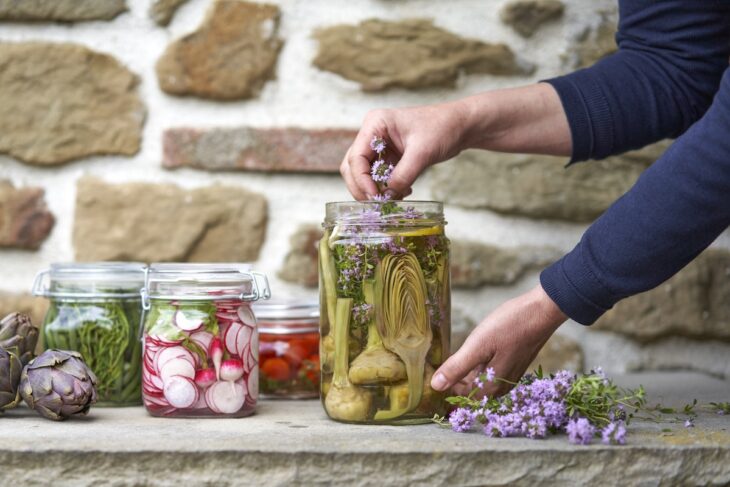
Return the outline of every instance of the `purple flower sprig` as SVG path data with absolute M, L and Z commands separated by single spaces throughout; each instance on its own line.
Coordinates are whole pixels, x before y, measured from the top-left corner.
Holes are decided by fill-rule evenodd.
M 483 433 L 489 437 L 524 437 L 532 439 L 545 438 L 548 434 L 566 433 L 571 443 L 586 445 L 599 437 L 604 444 L 622 445 L 626 443 L 627 426 L 632 414 L 626 414 L 627 409 L 641 409 L 645 404 L 643 388 L 624 390 L 619 388 L 599 369 L 587 374 L 577 375 L 564 370 L 549 376 L 544 376 L 540 367 L 534 374 L 526 374 L 517 384 L 498 377 L 491 366 L 474 379 L 475 387 L 468 396 L 451 397 L 446 400 L 457 407 L 447 421 L 434 419 L 442 424 L 448 424 L 456 433 L 472 431 L 477 424 L 481 424 Z M 515 385 L 510 393 L 498 398 L 485 396 L 480 399 L 476 397 L 488 382 L 501 382 Z
M 371 169 L 370 173 L 372 178 L 376 183 L 381 191 L 387 187 L 395 167 L 395 163 L 385 161 L 385 154 L 387 145 L 384 139 L 374 135 L 370 143 L 370 147 L 377 155 L 375 160 L 371 165 Z

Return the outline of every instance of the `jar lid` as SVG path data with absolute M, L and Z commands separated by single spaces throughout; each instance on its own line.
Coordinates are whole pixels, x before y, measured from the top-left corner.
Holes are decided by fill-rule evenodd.
M 32 293 L 37 296 L 74 299 L 93 298 L 139 298 L 141 290 L 144 284 L 146 264 L 138 262 L 91 262 L 87 263 L 53 263 L 49 268 L 37 274 L 33 286 Z
M 180 300 L 230 300 L 253 301 L 260 299 L 269 299 L 271 295 L 268 280 L 264 274 L 252 271 L 250 264 L 236 263 L 156 263 L 149 266 L 143 293 L 145 299 Z
M 263 333 L 279 334 L 296 333 L 305 333 L 319 331 L 319 306 L 317 302 L 310 301 L 284 300 L 277 300 L 264 303 L 258 303 L 253 306 L 254 313 L 259 324 L 259 331 Z

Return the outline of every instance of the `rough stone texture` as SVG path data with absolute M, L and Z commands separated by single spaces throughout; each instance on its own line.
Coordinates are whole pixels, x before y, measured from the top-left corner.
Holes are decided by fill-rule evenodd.
M 279 10 L 277 6 L 233 0 L 217 0 L 212 6 L 206 18 L 198 30 L 175 41 L 168 47 L 157 63 L 157 75 L 160 88 L 167 93 L 180 96 L 189 95 L 207 98 L 225 100 L 255 98 L 266 81 L 274 77 L 277 58 L 283 43 L 277 36 L 279 20 Z
M 465 39 L 435 26 L 430 19 L 410 19 L 398 22 L 370 19 L 355 25 L 339 25 L 318 29 L 313 36 L 319 41 L 319 50 L 313 62 L 319 69 L 330 71 L 360 84 L 363 91 L 382 91 L 392 87 L 415 89 L 434 87 L 453 87 L 460 73 L 506 75 L 522 75 L 531 73 L 535 67 L 517 59 L 511 48 L 503 44 L 491 44 L 472 39 Z
M 67 22 L 97 20 L 108 20 L 112 19 L 122 12 L 127 10 L 125 0 L 0 0 L 0 20 L 21 21 L 60 21 Z
M 109 260 L 219 262 L 245 262 L 257 260 L 264 238 L 267 219 L 267 204 L 264 196 L 239 188 L 216 185 L 187 191 L 170 184 L 129 183 L 116 185 L 107 183 L 92 177 L 83 177 L 78 184 L 73 240 L 77 259 L 83 261 Z
M 535 218 L 560 219 L 582 222 L 590 221 L 597 217 L 614 201 L 628 190 L 642 172 L 668 144 L 663 142 L 659 146 L 614 157 L 601 161 L 592 161 L 573 165 L 565 169 L 566 159 L 557 157 L 513 154 L 503 154 L 484 151 L 466 151 L 449 163 L 436 166 L 431 171 L 431 188 L 434 199 L 469 208 L 483 208 L 506 214 L 525 216 Z
M 475 288 L 485 285 L 505 285 L 514 283 L 528 271 L 548 265 L 562 255 L 557 249 L 538 247 L 527 247 L 507 248 L 484 244 L 478 242 L 453 240 L 451 244 L 451 282 L 453 288 Z
M 627 299 L 619 303 L 596 323 L 595 328 L 599 330 L 608 330 L 620 333 L 642 341 L 648 341 L 667 336 L 682 336 L 694 338 L 730 340 L 730 251 L 719 249 L 708 249 L 684 269 L 668 281 L 651 291 Z
M 572 45 L 572 51 L 570 55 L 573 59 L 573 64 L 578 68 L 589 67 L 599 60 L 615 52 L 617 48 L 615 37 L 617 30 L 617 17 L 615 12 L 602 12 L 602 19 L 600 23 L 593 28 L 586 29 Z
M 259 129 L 247 127 L 228 129 L 221 128 L 209 130 L 182 128 L 166 130 L 163 137 L 164 156 L 163 166 L 167 168 L 190 167 L 214 171 L 223 170 L 247 170 L 273 172 L 298 172 L 337 173 L 343 157 L 356 136 L 356 131 L 340 129 L 311 130 L 296 128 Z
M 541 440 L 488 438 L 477 432 L 459 434 L 433 424 L 417 426 L 360 426 L 336 423 L 326 418 L 319 401 L 262 401 L 255 416 L 243 419 L 163 419 L 148 417 L 142 408 L 92 408 L 90 416 L 62 422 L 47 422 L 24 407 L 8 411 L 3 420 L 3 441 L 0 447 L 0 477 L 5 485 L 44 486 L 51 477 L 56 485 L 157 485 L 161 486 L 200 485 L 347 485 L 351 486 L 456 485 L 574 486 L 579 485 L 727 485 L 730 481 L 730 436 L 727 418 L 701 410 L 694 428 L 686 429 L 680 423 L 664 424 L 638 419 L 631 422 L 627 446 L 614 447 L 596 443 L 589 447 L 568 444 L 564 434 Z M 631 388 L 643 383 L 651 400 L 678 408 L 695 398 L 702 402 L 725 400 L 730 384 L 698 374 L 674 373 L 617 377 L 618 384 Z
M 189 0 L 154 0 L 150 6 L 149 13 L 150 17 L 160 26 L 167 26 L 170 22 L 179 7 Z
M 515 0 L 505 5 L 500 13 L 502 21 L 513 28 L 524 37 L 530 37 L 545 23 L 556 20 L 562 17 L 565 8 L 563 3 L 558 0 Z
M 8 247 L 26 249 L 38 249 L 43 241 L 48 237 L 54 225 L 54 217 L 47 207 L 44 198 L 44 190 L 36 187 L 15 188 L 10 181 L 0 179 L 0 247 Z
M 0 151 L 31 164 L 52 165 L 91 155 L 104 154 L 134 155 L 139 150 L 145 113 L 144 106 L 137 93 L 138 78 L 111 56 L 93 51 L 77 44 L 61 43 L 26 42 L 22 43 L 0 43 Z
M 545 373 L 553 373 L 564 368 L 575 372 L 582 372 L 584 367 L 584 359 L 583 352 L 579 344 L 570 338 L 560 335 L 553 335 L 544 346 L 527 370 L 529 371 L 536 370 L 540 365 Z
M 32 321 L 35 326 L 40 328 L 42 324 L 48 308 L 48 303 L 47 299 L 35 297 L 27 293 L 18 294 L 0 291 L 0 319 L 14 312 L 18 312 L 29 315 Z
M 466 314 L 462 309 L 452 306 L 451 317 L 451 333 L 450 350 L 453 355 L 463 344 L 470 333 L 478 324 L 468 316 Z
M 318 283 L 318 259 L 317 244 L 322 237 L 323 233 L 322 229 L 319 225 L 311 224 L 307 224 L 299 227 L 290 238 L 290 243 L 291 247 L 278 274 L 279 278 L 285 281 L 303 285 L 307 287 L 317 287 Z

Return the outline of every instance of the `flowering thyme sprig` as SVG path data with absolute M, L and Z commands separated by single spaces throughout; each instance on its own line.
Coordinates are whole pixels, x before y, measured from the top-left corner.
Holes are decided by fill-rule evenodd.
M 392 175 L 392 173 L 395 168 L 395 164 L 387 162 L 385 159 L 385 153 L 387 145 L 384 139 L 374 135 L 370 143 L 370 147 L 377 155 L 376 159 L 371 165 L 371 176 L 374 182 L 375 181 L 382 193 L 383 188 L 387 188 Z
M 626 413 L 627 409 L 639 410 L 645 405 L 643 388 L 624 390 L 617 387 L 599 370 L 579 376 L 564 370 L 545 378 L 540 368 L 533 374 L 527 374 L 517 384 L 496 376 L 494 369 L 490 367 L 474 380 L 475 387 L 468 396 L 451 397 L 446 400 L 457 407 L 451 414 L 447 423 L 444 418 L 433 418 L 437 423 L 450 425 L 455 432 L 468 432 L 480 423 L 484 435 L 491 437 L 521 436 L 533 439 L 545 438 L 549 433 L 566 432 L 570 442 L 577 444 L 589 444 L 598 436 L 604 444 L 625 444 L 626 426 L 632 415 Z M 477 397 L 487 382 L 504 382 L 515 386 L 510 393 L 499 398 Z

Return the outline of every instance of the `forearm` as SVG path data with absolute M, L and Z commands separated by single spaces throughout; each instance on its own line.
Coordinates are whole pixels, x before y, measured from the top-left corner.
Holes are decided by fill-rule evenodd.
M 566 115 L 557 93 L 553 87 L 544 82 L 517 88 L 496 90 L 469 97 L 456 102 L 457 109 L 463 113 L 464 127 L 464 136 L 462 142 L 462 149 L 476 148 L 504 152 L 533 153 L 568 156 L 571 154 L 571 134 Z
M 730 73 L 728 69 L 713 104 L 704 117 L 689 129 L 661 158 L 645 171 L 632 189 L 615 203 L 590 227 L 574 250 L 542 273 L 541 282 L 546 292 L 568 316 L 583 324 L 590 324 L 622 298 L 653 288 L 676 273 L 716 239 L 730 224 L 730 138 Z

